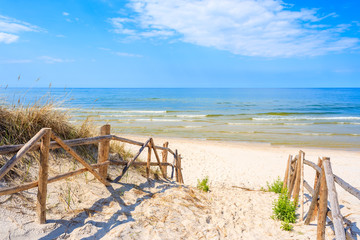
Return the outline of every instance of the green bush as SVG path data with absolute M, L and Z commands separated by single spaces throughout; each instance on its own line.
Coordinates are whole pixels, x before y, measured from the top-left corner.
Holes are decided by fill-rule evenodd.
M 205 192 L 208 192 L 209 191 L 208 180 L 208 176 L 206 176 L 201 182 L 198 178 L 198 183 L 197 188 Z
M 281 192 L 278 199 L 274 201 L 273 206 L 273 214 L 275 215 L 271 216 L 275 219 L 281 220 L 282 224 L 281 229 L 286 231 L 290 231 L 294 228 L 293 227 L 290 223 L 295 223 L 296 219 L 296 213 L 295 215 L 296 208 L 296 204 L 288 198 L 287 188 L 285 190 Z
M 296 219 L 295 210 L 296 210 L 296 206 L 294 202 L 289 200 L 287 193 L 287 191 L 284 191 L 280 194 L 278 199 L 274 201 L 273 206 L 273 208 L 274 218 L 283 221 L 287 223 L 295 223 Z
M 291 231 L 293 229 L 293 225 L 287 222 L 282 222 L 282 224 L 281 229 L 285 231 Z
M 282 181 L 279 176 L 274 182 L 270 184 L 268 181 L 267 183 L 268 190 L 269 192 L 282 193 L 283 189 L 282 190 L 283 185 L 283 181 Z

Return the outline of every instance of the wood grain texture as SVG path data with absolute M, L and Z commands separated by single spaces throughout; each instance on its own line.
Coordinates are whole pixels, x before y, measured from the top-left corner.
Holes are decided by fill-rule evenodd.
M 105 139 L 101 141 L 100 141 L 98 145 L 98 156 L 97 163 L 102 163 L 107 161 L 109 156 L 110 146 L 110 141 L 109 139 Z M 100 136 L 103 135 L 110 135 L 110 130 L 111 128 L 109 124 L 105 125 L 100 128 Z M 106 179 L 107 177 L 108 165 L 104 165 L 99 168 L 99 175 L 103 177 L 102 178 Z
M 333 219 L 333 223 L 335 231 L 336 239 L 339 240 L 345 240 L 345 231 L 343 225 L 342 218 L 339 205 L 337 193 L 335 186 L 334 178 L 331 166 L 330 159 L 328 158 L 324 158 L 323 163 L 326 181 L 331 210 Z

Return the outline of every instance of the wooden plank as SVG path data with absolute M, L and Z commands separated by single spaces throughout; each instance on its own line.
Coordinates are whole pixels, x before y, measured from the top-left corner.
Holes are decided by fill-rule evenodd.
M 176 148 L 175 153 L 175 159 L 174 157 L 175 163 L 175 176 L 176 182 L 179 182 L 178 167 L 178 153 Z
M 360 191 L 354 187 L 349 184 L 339 177 L 335 175 L 334 174 L 334 178 L 335 182 L 345 190 L 360 200 Z
M 153 141 L 153 139 L 151 139 L 151 145 L 155 154 L 156 159 L 159 166 L 161 172 L 164 178 L 166 179 L 166 176 L 161 165 L 161 162 L 159 156 L 155 147 L 154 147 L 155 145 Z
M 294 168 L 293 173 L 291 177 L 290 186 L 288 190 L 288 196 L 289 200 L 291 198 L 295 183 L 297 175 L 297 165 L 298 167 L 297 161 L 299 160 L 297 160 L 292 164 L 294 164 Z M 294 158 L 297 159 L 297 157 Z
M 131 144 L 136 145 L 142 146 L 144 143 L 128 139 L 120 137 L 113 135 L 112 136 L 112 140 L 114 140 L 127 143 Z M 175 155 L 175 153 L 169 148 L 162 147 L 160 146 L 155 146 L 157 145 L 153 146 L 157 149 L 162 150 L 167 150 L 169 152 L 173 155 Z
M 314 190 L 305 179 L 304 181 L 304 186 L 311 195 L 312 197 L 314 194 Z
M 167 163 L 168 154 L 168 150 L 167 149 L 163 149 L 165 150 L 162 150 L 162 163 Z M 163 170 L 166 177 L 167 177 L 167 166 L 163 166 Z M 168 148 L 168 144 L 170 143 L 166 142 L 163 145 L 164 148 Z
M 305 153 L 301 151 L 299 154 L 302 154 L 301 161 L 301 177 L 300 188 L 301 192 L 300 205 L 300 218 L 302 222 L 304 219 L 304 165 L 303 160 L 305 157 Z
M 135 157 L 127 163 L 127 164 L 124 168 L 121 175 L 117 177 L 114 181 L 115 182 L 119 182 L 129 168 L 139 156 L 144 149 L 149 143 L 151 139 L 151 138 L 147 140 L 142 146 L 139 150 Z
M 0 179 L 2 179 L 21 158 L 32 148 L 34 144 L 40 140 L 47 132 L 47 128 L 43 128 L 33 137 L 25 144 L 21 147 L 19 151 L 8 161 L 1 167 L 0 172 Z
M 299 155 L 299 160 L 297 162 L 297 170 L 295 183 L 293 193 L 293 198 L 296 206 L 298 204 L 299 198 L 300 189 L 302 172 L 302 166 L 301 166 L 303 162 L 302 159 L 302 155 L 300 150 Z
M 123 166 L 128 164 L 128 162 L 124 161 L 110 160 L 110 164 L 113 165 L 123 165 Z M 147 166 L 147 162 L 135 162 L 131 164 L 133 165 L 131 166 L 145 166 L 145 167 Z M 172 164 L 170 163 L 161 163 L 161 166 L 172 166 Z M 150 162 L 150 166 L 157 166 L 160 164 L 154 162 Z
M 324 158 L 323 163 L 325 174 L 326 181 L 330 203 L 333 220 L 333 223 L 335 231 L 336 239 L 339 240 L 345 240 L 345 233 L 342 220 L 337 194 L 335 186 L 334 178 L 331 166 L 330 159 L 328 158 Z
M 312 220 L 312 217 L 315 212 L 316 211 L 314 211 L 317 206 L 318 202 L 318 198 L 321 187 L 321 183 L 320 179 L 321 179 L 323 174 L 321 173 L 320 172 L 319 181 L 318 180 L 317 184 L 315 188 L 313 196 L 312 194 L 312 199 L 307 216 L 304 223 L 305 225 L 309 225 Z
M 68 140 L 62 140 L 70 147 L 83 145 L 96 144 L 101 141 L 105 139 L 109 139 L 110 140 L 112 139 L 112 135 L 108 135 L 106 136 L 101 136 L 85 138 L 81 138 Z M 8 145 L 0 146 L 0 155 L 5 154 L 14 153 L 16 152 L 24 146 L 24 144 L 19 144 L 17 145 Z M 50 148 L 51 150 L 61 148 L 61 146 L 57 143 L 55 141 L 51 141 L 50 144 Z M 39 150 L 40 146 L 40 143 L 36 143 L 29 151 L 34 151 Z
M 38 181 L 34 181 L 34 182 L 29 183 L 18 186 L 5 188 L 1 188 L 0 191 L 0 196 L 5 195 L 11 194 L 27 190 L 38 186 Z M 51 183 L 77 175 L 88 171 L 88 169 L 87 168 L 83 168 L 74 171 L 59 175 L 56 176 L 48 179 L 47 184 Z M 110 162 L 104 162 L 106 163 L 98 164 L 92 164 L 91 167 L 94 168 L 98 168 L 101 166 L 110 164 Z
M 148 153 L 147 160 L 146 171 L 147 179 L 149 179 L 150 171 L 151 154 L 151 152 L 152 140 L 151 142 L 151 139 L 148 145 Z
M 328 194 L 325 176 L 324 169 L 324 167 L 322 167 L 320 182 L 320 195 L 319 206 L 318 215 L 317 234 L 317 240 L 325 240 L 325 228 L 326 224 L 327 206 L 327 200 Z
M 69 147 L 77 146 L 95 144 L 99 143 L 101 141 L 106 139 L 110 140 L 114 140 L 131 144 L 136 145 L 142 146 L 143 144 L 144 143 L 140 142 L 120 137 L 119 137 L 115 135 L 104 135 L 106 136 L 101 136 L 85 138 L 81 138 L 68 140 L 63 140 Z M 0 146 L 0 155 L 14 153 L 16 152 L 24 146 L 24 144 L 20 144 L 16 145 L 8 145 Z M 55 141 L 51 141 L 50 146 L 50 150 L 61 148 L 61 146 L 57 143 Z M 167 148 L 159 146 L 155 146 L 156 149 L 162 150 L 166 150 L 173 155 L 175 155 L 175 153 L 169 148 Z M 36 143 L 29 151 L 35 151 L 39 149 L 40 147 L 40 143 Z
M 354 239 L 350 233 L 345 230 L 345 234 L 346 240 L 354 240 Z M 332 214 L 330 209 L 328 207 L 327 216 L 332 222 L 333 220 Z M 343 218 L 344 221 L 347 226 L 351 226 L 351 222 L 345 218 Z M 334 233 L 335 235 L 335 233 L 334 229 L 332 229 Z M 350 230 L 351 232 L 351 227 Z
M 314 163 L 310 161 L 304 159 L 304 164 L 305 164 L 311 167 L 319 173 L 321 172 L 321 168 Z
M 98 145 L 98 156 L 97 163 L 102 163 L 107 161 L 109 156 L 110 146 L 110 141 L 109 139 L 105 139 L 105 140 L 100 141 Z M 110 132 L 111 126 L 108 124 L 104 125 L 100 128 L 100 135 L 110 135 Z M 99 175 L 103 177 L 101 178 L 107 179 L 107 177 L 108 165 L 105 165 L 99 168 Z
M 315 220 L 318 214 L 317 215 L 318 211 L 318 203 L 315 205 L 314 212 L 310 221 L 310 222 Z M 316 171 L 315 173 L 314 188 L 315 190 L 318 180 L 319 182 L 319 177 L 321 172 Z M 321 171 L 322 162 L 322 160 L 319 156 L 317 165 L 320 169 Z
M 283 185 L 282 189 L 288 188 L 288 184 L 287 184 L 289 177 L 290 179 L 289 173 L 289 169 L 291 169 L 291 160 L 292 156 L 290 154 L 288 159 L 286 168 L 284 176 Z
M 290 155 L 290 162 L 288 172 L 288 177 L 286 185 L 286 188 L 289 189 L 291 176 L 292 170 L 292 155 Z
M 183 179 L 182 170 L 182 166 L 181 164 L 182 158 L 180 153 L 178 156 L 179 166 L 178 164 L 179 175 L 180 179 L 179 179 L 181 184 L 185 183 L 184 182 Z
M 47 127 L 46 132 L 42 138 L 41 142 L 40 153 L 39 177 L 38 183 L 37 204 L 36 209 L 37 213 L 38 221 L 41 225 L 42 224 L 46 223 L 46 207 L 47 191 L 48 173 L 49 163 L 48 165 L 50 140 L 51 130 L 52 129 L 48 128 Z
M 98 172 L 92 168 L 90 164 L 89 164 L 78 155 L 72 148 L 68 146 L 58 137 L 52 132 L 51 134 L 51 138 L 54 140 L 66 151 L 78 161 L 85 167 L 101 182 L 105 185 L 110 187 L 110 183 L 109 183 L 101 176 L 100 176 Z

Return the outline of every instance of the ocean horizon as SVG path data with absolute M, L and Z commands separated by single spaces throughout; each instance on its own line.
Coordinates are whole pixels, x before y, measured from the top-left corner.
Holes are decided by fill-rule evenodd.
M 112 132 L 119 134 L 130 134 L 226 141 L 269 143 L 273 145 L 281 145 L 303 147 L 318 147 L 353 150 L 360 150 L 360 88 L 5 88 L 0 88 L 0 95 L 1 105 L 22 103 L 26 105 L 51 98 L 60 103 L 57 109 L 61 111 L 69 111 L 72 123 L 79 124 L 88 118 L 97 125 L 108 123 L 112 125 Z

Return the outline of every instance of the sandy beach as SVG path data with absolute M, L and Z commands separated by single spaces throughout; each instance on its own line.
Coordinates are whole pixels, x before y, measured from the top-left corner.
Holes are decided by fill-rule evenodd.
M 283 177 L 287 159 L 289 154 L 298 154 L 299 148 L 277 147 L 266 144 L 241 143 L 154 137 L 155 144 L 159 145 L 168 140 L 170 149 L 177 149 L 182 157 L 183 174 L 185 185 L 180 186 L 172 182 L 148 180 L 132 170 L 119 184 L 112 183 L 111 190 L 107 189 L 96 180 L 90 174 L 69 179 L 67 181 L 49 185 L 48 216 L 48 224 L 40 225 L 34 222 L 35 212 L 31 203 L 36 199 L 36 189 L 24 192 L 25 200 L 16 195 L 12 199 L 7 196 L 1 196 L 1 221 L 5 224 L 0 233 L 3 239 L 84 239 L 287 239 L 314 239 L 316 235 L 316 224 L 305 226 L 299 221 L 295 224 L 292 232 L 281 231 L 281 222 L 271 219 L 273 202 L 278 196 L 274 193 L 259 191 L 262 187 L 266 188 L 267 182 L 273 182 L 278 176 Z M 360 152 L 323 149 L 301 149 L 306 152 L 305 159 L 316 162 L 319 155 L 330 157 L 334 173 L 341 177 L 353 186 L 359 188 Z M 357 224 L 360 220 L 360 201 L 338 187 L 339 200 L 342 214 L 352 222 L 354 234 L 360 234 Z M 208 176 L 210 184 L 210 193 L 204 193 L 196 189 L 197 180 Z M 63 200 L 59 201 L 66 191 L 65 186 L 72 191 L 74 203 L 68 208 Z M 305 178 L 312 186 L 315 172 L 312 168 L 305 167 Z M 150 136 L 116 135 L 144 142 Z M 334 235 L 330 227 L 326 227 L 326 239 L 333 239 Z M 119 169 L 114 166 L 110 172 L 111 178 L 117 177 Z M 126 148 L 133 152 L 137 152 L 138 148 L 127 144 Z M 142 154 L 140 160 L 146 160 L 146 154 Z M 305 212 L 309 204 L 308 200 L 305 205 Z M 172 163 L 172 157 L 167 160 Z
M 203 179 L 205 176 L 209 176 L 209 181 L 212 186 L 224 186 L 229 187 L 236 186 L 245 187 L 258 190 L 262 187 L 266 187 L 267 182 L 273 182 L 277 177 L 284 178 L 285 171 L 287 160 L 290 154 L 294 156 L 301 150 L 305 152 L 305 159 L 317 163 L 319 157 L 329 157 L 332 165 L 333 172 L 337 175 L 356 188 L 360 189 L 360 151 L 354 151 L 338 150 L 319 148 L 302 148 L 278 146 L 272 146 L 269 144 L 256 143 L 224 142 L 175 138 L 164 138 L 154 137 L 155 144 L 162 145 L 163 142 L 168 141 L 170 149 L 177 149 L 183 158 L 182 162 L 184 182 L 192 186 L 196 186 L 198 179 Z M 360 221 L 360 201 L 348 193 L 344 191 L 341 187 L 337 186 L 340 203 L 344 205 L 344 211 L 349 208 L 354 209 L 351 216 L 355 222 Z M 304 172 L 304 178 L 312 186 L 314 181 L 315 172 L 311 167 L 305 165 Z M 149 136 L 124 135 L 125 137 L 141 141 L 145 141 Z

